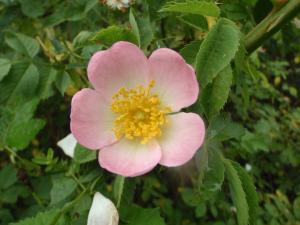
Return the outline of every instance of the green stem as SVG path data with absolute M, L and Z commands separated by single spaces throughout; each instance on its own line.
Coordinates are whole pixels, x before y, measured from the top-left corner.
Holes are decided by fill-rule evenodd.
M 270 37 L 275 33 L 287 22 L 297 15 L 300 11 L 300 0 L 291 0 L 281 7 L 275 7 L 272 12 L 246 35 L 245 40 L 245 46 L 248 53 L 250 54 L 258 48 L 264 41 Z

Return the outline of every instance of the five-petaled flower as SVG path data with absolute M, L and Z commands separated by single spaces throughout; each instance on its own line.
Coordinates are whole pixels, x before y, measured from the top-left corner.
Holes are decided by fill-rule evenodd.
M 72 100 L 71 119 L 71 131 L 80 144 L 93 150 L 99 150 L 99 160 L 100 166 L 114 173 L 124 176 L 137 176 L 148 172 L 158 164 L 170 167 L 182 165 L 191 159 L 203 143 L 205 132 L 205 126 L 199 115 L 192 113 L 178 112 L 183 108 L 190 106 L 198 99 L 199 88 L 194 69 L 175 51 L 165 48 L 161 48 L 153 52 L 148 59 L 138 47 L 133 44 L 121 41 L 116 43 L 109 49 L 95 53 L 89 62 L 87 70 L 88 77 L 94 89 L 86 88 L 76 93 Z

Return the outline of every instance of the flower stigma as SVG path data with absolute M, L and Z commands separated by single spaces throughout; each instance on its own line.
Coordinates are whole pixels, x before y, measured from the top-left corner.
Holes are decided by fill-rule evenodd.
M 160 137 L 162 134 L 162 127 L 168 123 L 166 114 L 171 112 L 171 108 L 162 106 L 158 95 L 154 93 L 149 93 L 156 83 L 153 79 L 146 88 L 141 84 L 132 89 L 125 89 L 124 87 L 120 88 L 116 94 L 112 96 L 113 101 L 112 102 L 111 109 L 117 116 L 114 122 L 114 126 L 113 130 L 115 135 L 118 139 L 125 137 L 131 140 L 138 139 L 142 144 L 146 144 L 150 140 L 154 138 Z

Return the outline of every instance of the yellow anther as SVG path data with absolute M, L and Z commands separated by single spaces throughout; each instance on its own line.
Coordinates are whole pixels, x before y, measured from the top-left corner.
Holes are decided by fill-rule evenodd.
M 151 93 L 151 89 L 156 85 L 153 79 L 146 88 L 143 85 L 139 85 L 135 88 L 131 89 L 120 88 L 118 92 L 113 95 L 111 109 L 117 116 L 114 122 L 114 126 L 113 130 L 115 135 L 118 139 L 124 137 L 131 140 L 135 139 L 139 139 L 142 144 L 146 144 L 150 140 L 157 137 L 161 136 L 162 132 L 161 130 L 164 124 L 168 123 L 166 116 L 166 114 L 171 112 L 171 108 L 161 106 L 160 100 L 156 94 Z

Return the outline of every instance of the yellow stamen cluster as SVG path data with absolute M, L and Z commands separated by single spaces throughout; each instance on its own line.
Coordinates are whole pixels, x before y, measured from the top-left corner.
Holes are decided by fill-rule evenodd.
M 160 137 L 162 132 L 161 130 L 162 126 L 168 122 L 165 114 L 172 112 L 169 107 L 162 107 L 159 99 L 156 94 L 151 94 L 150 92 L 156 82 L 151 81 L 147 87 L 140 85 L 133 89 L 120 88 L 118 92 L 113 96 L 113 101 L 111 106 L 111 110 L 116 113 L 117 117 L 114 122 L 114 127 L 113 131 L 118 139 L 124 136 L 128 139 L 140 139 L 142 144 L 146 144 L 150 140 L 156 137 Z

